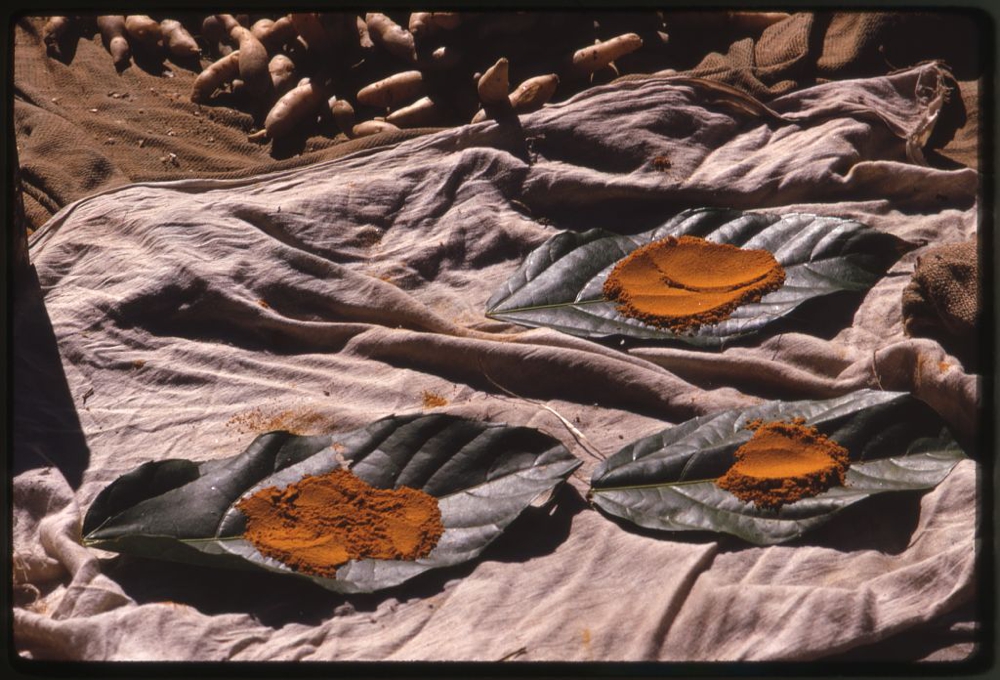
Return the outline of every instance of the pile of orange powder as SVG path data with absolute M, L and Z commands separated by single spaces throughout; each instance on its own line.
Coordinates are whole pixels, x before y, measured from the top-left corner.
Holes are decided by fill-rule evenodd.
M 747 250 L 728 244 L 717 244 L 701 238 L 685 235 L 656 241 L 639 248 L 620 261 L 613 269 L 603 287 L 604 298 L 617 302 L 618 313 L 657 327 L 682 332 L 726 320 L 738 306 L 760 300 L 763 295 L 779 288 L 785 281 L 785 271 L 767 250 Z
M 789 422 L 775 421 L 771 422 L 753 421 L 746 426 L 755 432 L 749 441 L 735 451 L 736 461 L 726 473 L 715 482 L 718 486 L 729 491 L 745 502 L 751 502 L 762 508 L 775 509 L 806 497 L 814 496 L 834 486 L 844 484 L 846 471 L 849 465 L 849 453 L 844 447 L 822 434 L 815 428 L 804 424 L 804 419 L 798 418 Z
M 243 536 L 262 553 L 301 573 L 335 579 L 336 569 L 349 561 L 368 558 L 390 560 L 414 560 L 428 555 L 444 532 L 437 499 L 422 491 L 404 487 L 393 489 L 375 489 L 346 469 L 338 469 L 321 475 L 309 476 L 284 488 L 266 487 L 241 500 L 236 507 L 246 515 L 248 525 Z

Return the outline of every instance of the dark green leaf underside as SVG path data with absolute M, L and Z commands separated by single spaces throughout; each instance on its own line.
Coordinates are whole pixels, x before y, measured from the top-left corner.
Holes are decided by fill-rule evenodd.
M 529 254 L 522 266 L 487 302 L 487 317 L 535 327 L 550 327 L 566 333 L 586 337 L 623 336 L 646 340 L 676 340 L 700 346 L 721 347 L 729 340 L 755 333 L 774 321 L 785 317 L 807 300 L 843 291 L 864 291 L 871 287 L 903 251 L 903 241 L 850 220 L 803 214 L 778 215 L 717 209 L 701 209 L 684 211 L 656 229 L 629 237 L 601 230 L 560 233 Z M 750 249 L 764 249 L 772 252 L 787 274 L 783 287 L 758 301 L 738 307 L 727 320 L 680 334 L 622 316 L 613 303 L 603 299 L 602 286 L 614 265 L 638 247 L 670 236 L 689 235 Z
M 938 485 L 965 455 L 939 418 L 926 405 L 907 394 L 866 390 L 824 401 L 774 402 L 743 411 L 730 411 L 688 421 L 628 445 L 605 461 L 593 474 L 591 500 L 605 512 L 647 528 L 674 531 L 699 530 L 732 534 L 759 545 L 786 542 L 831 520 L 837 512 L 876 493 L 927 489 Z M 849 450 L 851 461 L 844 486 L 784 506 L 779 510 L 763 510 L 743 501 L 713 483 L 735 462 L 734 451 L 753 435 L 744 425 L 752 419 L 787 420 L 798 416 Z
M 175 460 L 149 463 L 117 479 L 96 498 L 84 522 L 84 543 L 98 548 L 156 558 L 228 567 L 265 569 L 311 579 L 323 587 L 340 592 L 369 592 L 398 584 L 428 569 L 450 566 L 476 557 L 533 501 L 563 482 L 580 463 L 557 440 L 529 428 L 482 423 L 444 414 L 390 417 L 351 433 L 302 437 L 279 431 L 259 436 L 242 454 L 226 460 L 200 464 Z M 341 467 L 344 460 L 358 477 L 378 488 L 412 487 L 437 497 L 446 531 L 428 557 L 414 561 L 358 559 L 338 569 L 336 580 L 297 574 L 281 563 L 264 556 L 242 537 L 246 518 L 233 506 L 242 497 L 264 487 L 282 486 Z

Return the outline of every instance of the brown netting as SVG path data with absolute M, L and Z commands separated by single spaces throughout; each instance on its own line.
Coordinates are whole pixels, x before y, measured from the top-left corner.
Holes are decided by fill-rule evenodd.
M 42 19 L 24 18 L 17 22 L 14 33 L 14 131 L 19 155 L 26 216 L 30 228 L 36 228 L 61 207 L 82 197 L 131 182 L 174 180 L 197 177 L 235 178 L 302 165 L 408 139 L 430 131 L 418 128 L 354 139 L 316 135 L 289 147 L 256 144 L 247 140 L 255 121 L 250 114 L 222 105 L 194 105 L 189 98 L 196 72 L 167 60 L 161 68 L 133 65 L 118 74 L 98 35 L 84 36 L 65 58 L 67 63 L 47 56 L 41 35 Z

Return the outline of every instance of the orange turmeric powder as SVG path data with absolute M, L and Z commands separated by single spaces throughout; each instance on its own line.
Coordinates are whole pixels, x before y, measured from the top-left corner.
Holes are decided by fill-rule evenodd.
M 747 428 L 754 431 L 753 437 L 735 452 L 736 463 L 715 483 L 721 488 L 728 490 L 744 502 L 751 502 L 762 508 L 775 509 L 806 497 L 814 496 L 836 485 L 843 485 L 850 455 L 847 450 L 812 427 L 804 425 L 804 419 L 798 418 L 789 422 L 775 421 L 766 423 L 759 420 L 749 422 Z
M 759 301 L 763 295 L 779 288 L 785 281 L 785 271 L 767 250 L 747 250 L 728 244 L 717 244 L 698 237 L 685 236 L 671 237 L 639 247 L 615 266 L 603 286 L 604 298 L 618 302 L 617 310 L 625 316 L 677 332 L 693 330 L 702 325 L 717 323 L 729 317 L 739 305 Z
M 437 499 L 422 491 L 406 487 L 391 489 L 375 489 L 346 469 L 338 469 L 321 475 L 309 476 L 284 488 L 266 487 L 241 500 L 236 507 L 246 515 L 247 525 L 244 535 L 262 554 L 275 559 L 296 571 L 315 576 L 335 578 L 337 568 L 351 560 L 368 558 L 391 560 L 414 560 L 429 554 L 444 532 Z

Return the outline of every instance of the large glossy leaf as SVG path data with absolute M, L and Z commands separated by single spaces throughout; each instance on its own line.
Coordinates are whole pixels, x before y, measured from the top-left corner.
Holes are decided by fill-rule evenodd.
M 553 489 L 581 464 L 557 440 L 530 428 L 483 423 L 444 414 L 387 417 L 352 433 L 306 437 L 278 431 L 258 436 L 242 454 L 229 459 L 198 464 L 181 459 L 147 463 L 115 480 L 98 495 L 88 512 L 83 527 L 85 545 L 148 557 L 241 568 L 261 568 L 308 578 L 329 589 L 341 592 L 369 592 L 401 583 L 425 570 L 457 564 L 476 557 L 530 504 Z M 335 580 L 298 574 L 281 563 L 260 554 L 243 536 L 246 516 L 233 506 L 243 497 L 267 486 L 284 487 L 309 475 L 326 473 L 347 463 L 354 474 L 376 488 L 412 487 L 437 497 L 445 532 L 428 557 L 413 561 L 368 559 L 352 561 L 338 569 Z
M 606 460 L 594 473 L 590 495 L 593 503 L 608 513 L 644 527 L 670 531 L 702 530 L 729 533 L 756 544 L 773 544 L 790 540 L 829 521 L 837 512 L 878 492 L 928 489 L 939 483 L 965 455 L 932 409 L 906 393 L 865 390 L 828 401 L 771 402 L 748 410 L 727 412 L 696 418 L 628 445 Z M 759 509 L 715 485 L 715 481 L 735 462 L 734 451 L 753 435 L 744 425 L 754 419 L 787 420 L 798 416 L 849 450 L 851 462 L 844 485 L 784 506 L 777 510 Z
M 676 340 L 707 347 L 721 347 L 729 340 L 757 332 L 768 324 L 787 315 L 807 300 L 842 291 L 864 291 L 871 287 L 907 247 L 903 241 L 850 220 L 805 214 L 779 215 L 707 208 L 684 211 L 657 228 L 630 237 L 601 230 L 559 233 L 530 253 L 521 267 L 487 302 L 487 316 L 524 325 L 551 327 L 570 334 L 589 337 L 623 336 L 648 340 Z M 755 303 L 739 306 L 727 320 L 680 334 L 619 315 L 614 302 L 603 299 L 602 286 L 615 264 L 635 249 L 671 235 L 688 235 L 750 249 L 765 249 L 772 253 L 787 273 L 784 285 Z

